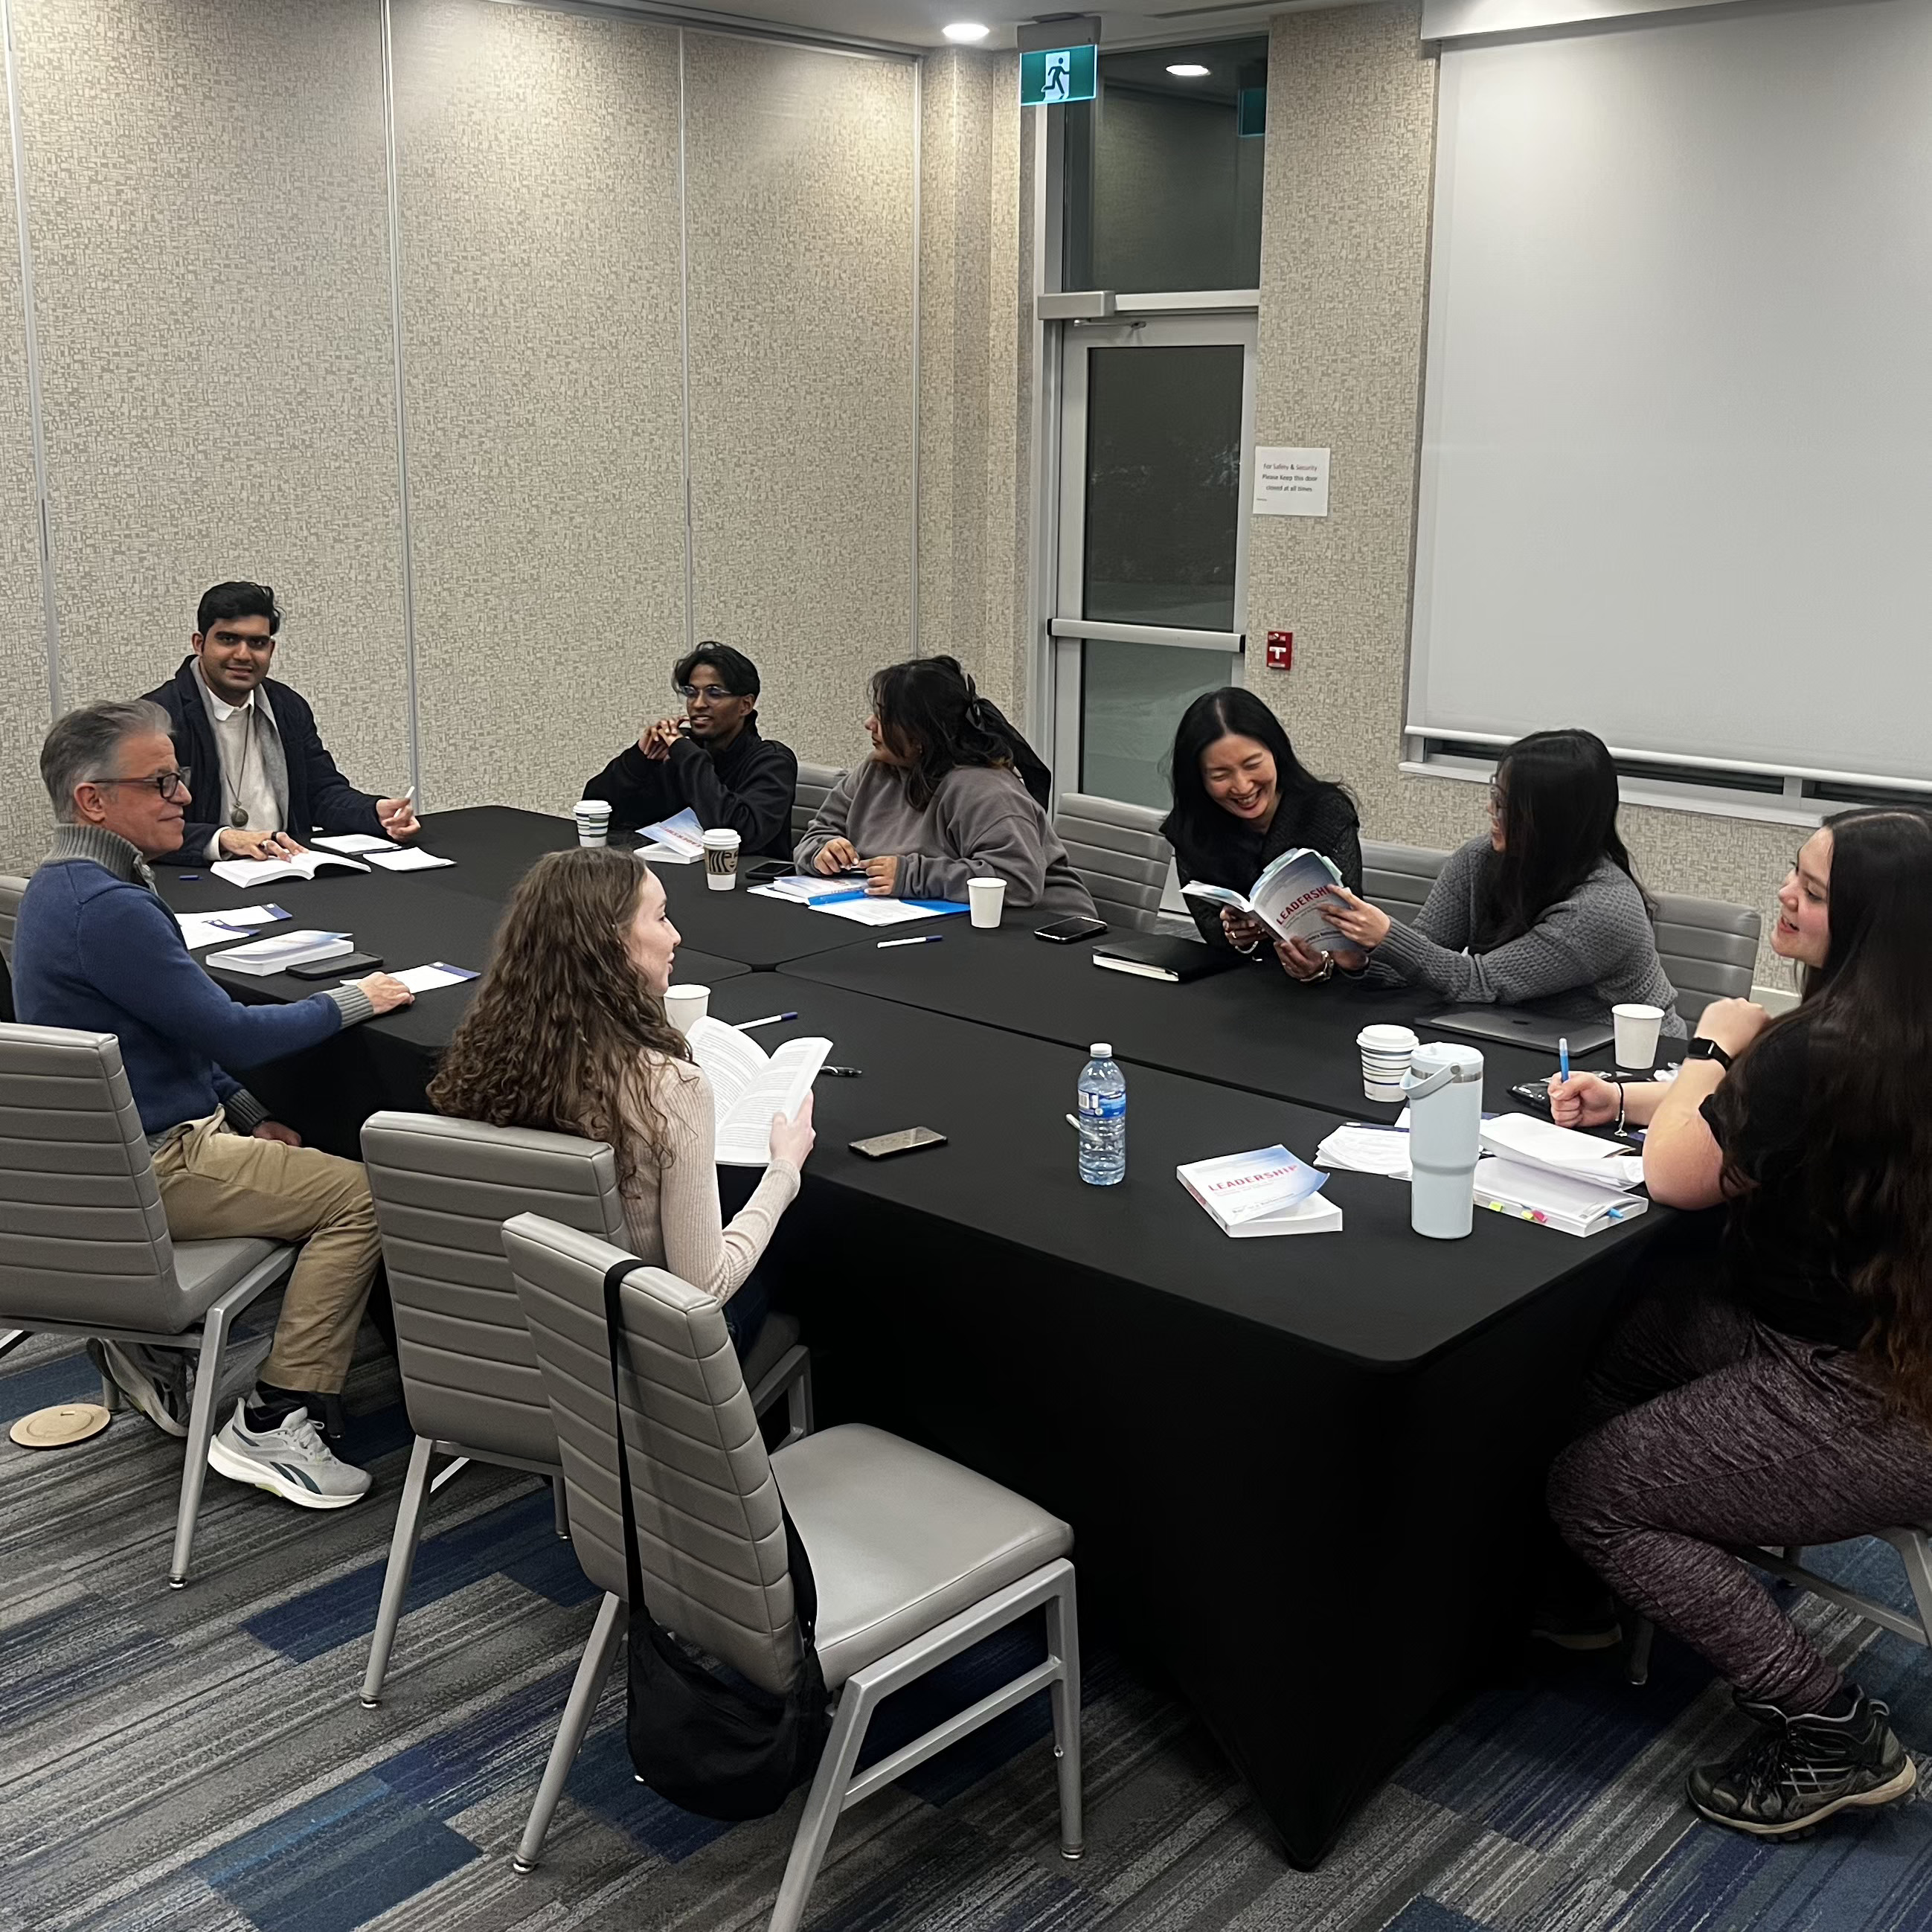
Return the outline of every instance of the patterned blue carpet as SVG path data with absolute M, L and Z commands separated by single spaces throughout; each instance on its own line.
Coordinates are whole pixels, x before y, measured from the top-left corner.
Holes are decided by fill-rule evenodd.
M 593 1595 L 554 1532 L 548 1492 L 508 1472 L 468 1469 L 434 1499 L 382 1709 L 364 1712 L 356 1698 L 408 1440 L 390 1364 L 372 1354 L 351 1382 L 352 1454 L 379 1478 L 367 1506 L 317 1519 L 211 1477 L 192 1586 L 177 1594 L 162 1583 L 180 1450 L 131 1414 L 79 1448 L 36 1454 L 0 1442 L 0 1817 L 6 1828 L 0 1932 L 247 1932 L 686 1928 L 750 1932 L 766 1918 L 797 1813 L 729 1828 L 676 1810 L 633 1782 L 621 1742 L 622 1678 L 613 1678 L 536 1875 L 518 1878 L 508 1863 L 592 1616 Z M 1730 1748 L 1740 1721 L 1696 1660 L 1660 1640 L 1650 1684 L 1632 1690 L 1612 1659 L 1532 1657 L 1421 1746 L 1314 1874 L 1286 1864 L 1239 1784 L 1182 1705 L 1122 1658 L 1090 1649 L 1085 1696 L 1088 1854 L 1076 1867 L 1059 1859 L 1043 1696 L 845 1816 L 812 1903 L 812 1932 L 1922 1932 L 1932 1924 L 1932 1807 L 1908 1804 L 1780 1848 L 1694 1825 L 1681 1798 L 1687 1765 Z M 1908 1745 L 1932 1747 L 1932 1680 L 1922 1653 L 1806 1599 L 1799 1614 L 1893 1710 Z M 1038 1638 L 1022 1630 L 962 1659 L 887 1716 L 872 1754 L 974 1699 Z M 86 1361 L 67 1343 L 32 1342 L 0 1372 L 0 1421 L 94 1389 Z M 1832 1552 L 1839 1574 L 1903 1600 L 1895 1558 L 1881 1544 Z M 1372 1673 L 1338 1617 L 1334 1668 Z

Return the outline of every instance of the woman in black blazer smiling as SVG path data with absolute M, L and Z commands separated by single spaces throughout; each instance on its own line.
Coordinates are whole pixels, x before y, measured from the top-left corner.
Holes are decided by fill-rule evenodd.
M 1173 807 L 1162 829 L 1173 848 L 1181 883 L 1197 880 L 1246 893 L 1267 864 L 1288 850 L 1306 847 L 1330 859 L 1350 891 L 1360 892 L 1363 880 L 1358 823 L 1354 803 L 1341 786 L 1317 778 L 1301 765 L 1280 722 L 1266 704 L 1247 689 L 1228 686 L 1202 696 L 1188 707 L 1178 729 L 1170 764 Z M 1190 908 L 1208 944 L 1258 954 L 1270 934 L 1246 916 L 1190 901 Z

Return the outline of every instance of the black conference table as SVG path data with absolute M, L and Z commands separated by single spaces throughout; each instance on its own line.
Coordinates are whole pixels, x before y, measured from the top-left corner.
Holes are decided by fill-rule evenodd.
M 1394 1022 L 1436 1038 L 1422 1017 L 1448 1004 L 1439 994 L 1407 988 L 1370 988 L 1337 978 L 1322 984 L 1296 985 L 1273 964 L 1248 964 L 1183 986 L 1102 969 L 1092 963 L 1093 944 L 1057 945 L 1034 937 L 1037 918 L 1021 914 L 995 931 L 976 931 L 956 916 L 944 926 L 944 944 L 879 950 L 874 939 L 793 960 L 786 968 L 799 976 L 1078 1048 L 1106 1040 L 1122 1062 L 1157 1067 L 1372 1120 L 1394 1120 L 1399 1108 L 1365 1100 L 1357 1035 L 1365 1024 Z M 1486 1040 L 1467 1040 L 1484 1054 L 1486 1106 L 1492 1112 L 1508 1106 L 1508 1087 L 1555 1072 L 1555 1058 Z
M 1130 1066 L 1130 1178 L 1115 1190 L 1080 1184 L 1067 1112 L 1090 1032 L 1128 1029 L 1096 1017 L 1061 1042 L 810 978 L 828 955 L 776 973 L 682 949 L 677 976 L 712 984 L 712 1010 L 728 1022 L 796 1010 L 797 1021 L 754 1035 L 767 1049 L 801 1032 L 824 1033 L 862 1076 L 818 1083 L 818 1145 L 766 1264 L 781 1300 L 801 1315 L 815 1353 L 824 1420 L 868 1420 L 928 1442 L 1065 1515 L 1088 1606 L 1172 1673 L 1247 1782 L 1295 1863 L 1311 1867 L 1405 1754 L 1517 1641 L 1541 1478 L 1585 1359 L 1612 1300 L 1672 1218 L 1660 1211 L 1586 1241 L 1484 1214 L 1466 1242 L 1426 1242 L 1408 1228 L 1408 1190 L 1374 1176 L 1336 1174 L 1327 1188 L 1347 1218 L 1342 1234 L 1237 1243 L 1220 1233 L 1174 1178 L 1177 1163 L 1281 1141 L 1305 1156 L 1359 1096 L 1328 1110 L 1257 1090 L 1255 1054 L 1282 1083 L 1326 1065 L 1324 1002 L 1287 1007 L 1298 1048 L 1280 1052 L 1228 1018 L 1173 1000 L 1241 976 L 1180 988 L 1124 982 L 1022 932 L 974 935 L 955 917 L 946 946 L 894 949 L 877 959 L 1002 958 L 1001 980 L 1037 971 L 1044 1004 L 1072 968 L 1099 999 L 1144 992 L 1192 1042 L 1174 1054 L 1216 1075 Z M 536 856 L 524 814 L 472 813 L 428 820 L 424 846 L 460 860 L 460 871 L 343 879 L 245 893 L 163 876 L 164 894 L 181 910 L 274 898 L 302 922 L 346 927 L 395 964 L 482 962 L 497 906 L 475 885 L 505 890 Z M 279 1066 L 247 1072 L 250 1085 L 315 1142 L 353 1153 L 353 1126 L 379 1106 L 415 1107 L 464 1002 L 451 988 Z M 946 1146 L 875 1163 L 849 1151 L 852 1138 L 920 1124 L 948 1134 Z M 226 982 L 251 998 L 298 998 L 312 988 L 284 979 Z M 749 902 L 796 933 L 840 923 L 796 908 Z M 704 888 L 664 868 L 676 918 Z M 718 894 L 707 939 L 729 938 L 734 895 Z M 720 1169 L 728 1201 L 750 1185 L 748 1170 Z

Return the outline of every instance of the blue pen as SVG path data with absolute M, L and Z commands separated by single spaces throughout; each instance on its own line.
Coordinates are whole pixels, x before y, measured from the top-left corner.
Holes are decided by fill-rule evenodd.
M 1559 1038 L 1558 1046 L 1561 1082 L 1567 1084 L 1570 1077 L 1570 1068 L 1569 1052 L 1567 1036 Z
M 795 1020 L 800 1016 L 796 1011 L 778 1013 L 736 1024 L 736 1030 L 745 1030 L 759 1027 Z

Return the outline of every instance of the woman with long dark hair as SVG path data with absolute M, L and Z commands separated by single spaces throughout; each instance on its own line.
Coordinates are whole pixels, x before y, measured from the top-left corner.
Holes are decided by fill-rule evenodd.
M 1490 790 L 1490 830 L 1452 853 L 1412 927 L 1358 898 L 1331 915 L 1330 923 L 1360 950 L 1335 955 L 1335 964 L 1375 983 L 1424 985 L 1460 1004 L 1496 1003 L 1533 1007 L 1553 1017 L 1606 1022 L 1615 1004 L 1641 1002 L 1663 1010 L 1664 1035 L 1681 1038 L 1685 1029 L 1657 951 L 1649 907 L 1617 829 L 1618 782 L 1607 748 L 1589 731 L 1566 730 L 1531 734 L 1503 752 Z M 1286 970 L 1298 980 L 1321 976 L 1328 968 L 1323 956 L 1292 943 L 1276 948 Z
M 1180 882 L 1202 881 L 1246 893 L 1267 865 L 1289 850 L 1303 847 L 1321 853 L 1335 865 L 1348 888 L 1358 892 L 1363 882 L 1358 820 L 1354 804 L 1342 787 L 1318 778 L 1301 764 L 1277 716 L 1257 695 L 1243 688 L 1228 687 L 1200 696 L 1190 704 L 1178 726 L 1168 770 L 1173 806 L 1161 829 L 1173 848 Z M 1267 930 L 1247 915 L 1190 901 L 1190 908 L 1207 942 L 1262 957 Z
M 1774 947 L 1805 968 L 1805 997 L 1777 1022 L 1749 1000 L 1718 1000 L 1706 1010 L 1676 1080 L 1628 1088 L 1588 1081 L 1559 1119 L 1648 1120 L 1644 1176 L 1653 1198 L 1679 1208 L 1724 1208 L 1726 1240 L 1716 1278 L 1691 1291 L 1679 1282 L 1640 1303 L 1616 1332 L 1588 1382 L 1582 1432 L 1556 1462 L 1549 1486 L 1552 1514 L 1567 1540 L 1623 1600 L 1690 1643 L 1727 1679 L 1758 1732 L 1732 1759 L 1691 1772 L 1690 1799 L 1702 1816 L 1757 1836 L 1783 1836 L 1845 1808 L 1886 1804 L 1913 1789 L 1916 1772 L 1888 1724 L 1887 1706 L 1867 1696 L 1801 1634 L 1734 1550 L 1758 1546 L 1805 1546 L 1932 1520 L 1932 815 L 1883 807 L 1840 813 L 1808 838 L 1781 891 Z
M 494 1125 L 546 1130 L 609 1143 L 614 1150 L 631 1245 L 637 1256 L 726 1302 L 727 1324 L 741 1353 L 749 1348 L 764 1316 L 761 1296 L 733 1304 L 800 1185 L 800 1168 L 814 1142 L 809 1096 L 794 1118 L 776 1114 L 770 1126 L 770 1165 L 729 1226 L 722 1225 L 716 1170 L 714 1102 L 709 1083 L 662 1007 L 680 935 L 668 916 L 663 886 L 646 866 L 626 851 L 600 847 L 555 851 L 542 858 L 516 887 L 498 932 L 493 960 L 428 1090 L 440 1112 Z
M 845 869 L 863 874 L 866 892 L 878 896 L 965 902 L 969 878 L 993 876 L 1005 880 L 1010 909 L 1093 915 L 1094 903 L 1045 812 L 1049 775 L 1026 742 L 950 656 L 896 663 L 874 675 L 866 729 L 873 746 L 871 758 L 845 774 L 820 808 L 797 846 L 794 860 L 802 870 L 829 875 Z

